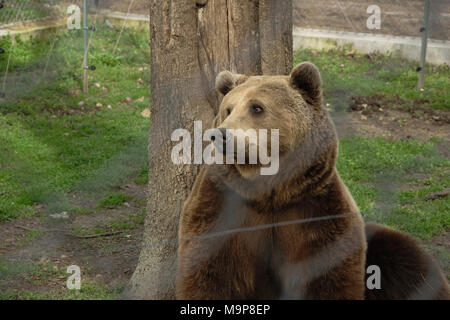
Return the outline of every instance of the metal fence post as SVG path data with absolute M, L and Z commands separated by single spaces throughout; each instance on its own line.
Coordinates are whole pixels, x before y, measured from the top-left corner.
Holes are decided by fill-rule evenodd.
M 419 73 L 418 88 L 419 90 L 424 88 L 424 78 L 425 74 L 426 56 L 427 49 L 428 33 L 429 17 L 430 9 L 430 0 L 425 0 L 424 15 L 424 25 L 420 30 L 422 33 L 422 41 L 421 50 L 420 65 L 418 69 Z
M 84 83 L 83 81 L 84 87 L 84 93 L 88 94 L 88 23 L 87 18 L 88 20 L 87 13 L 87 0 L 84 0 L 83 5 L 83 23 L 84 43 L 84 66 L 83 64 L 84 72 Z

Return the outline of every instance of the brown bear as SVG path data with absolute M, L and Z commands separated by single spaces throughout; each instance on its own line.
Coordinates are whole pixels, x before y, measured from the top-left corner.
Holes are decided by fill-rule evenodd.
M 216 79 L 216 88 L 224 97 L 213 126 L 224 134 L 213 137 L 216 151 L 233 158 L 234 163 L 204 165 L 184 206 L 180 221 L 176 293 L 178 299 L 353 299 L 376 298 L 382 299 L 415 297 L 424 298 L 448 297 L 448 285 L 437 267 L 427 268 L 432 260 L 409 238 L 395 231 L 376 225 L 365 225 L 353 198 L 337 172 L 335 164 L 338 144 L 336 132 L 327 112 L 322 106 L 322 85 L 319 71 L 312 63 L 305 62 L 293 69 L 290 76 L 243 76 L 224 71 Z M 259 169 L 268 165 L 261 163 L 238 163 L 235 150 L 227 150 L 228 142 L 238 138 L 226 132 L 232 129 L 278 129 L 279 170 L 273 175 L 261 175 Z M 366 290 L 366 250 L 368 260 L 390 274 L 382 277 L 381 287 L 374 295 Z M 425 281 L 419 277 L 428 270 L 433 280 L 434 296 L 427 287 L 427 297 L 418 296 L 414 290 Z M 412 284 L 398 280 L 409 263 L 419 257 L 423 263 L 418 269 L 411 265 L 407 273 Z M 249 157 L 250 139 L 245 137 L 245 160 Z M 269 150 L 272 139 L 257 138 L 258 148 L 264 140 Z M 366 231 L 370 238 L 367 251 Z

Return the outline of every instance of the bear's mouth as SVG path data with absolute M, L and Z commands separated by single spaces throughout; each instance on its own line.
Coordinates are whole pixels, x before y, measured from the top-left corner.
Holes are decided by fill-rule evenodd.
M 262 165 L 259 161 L 259 157 L 257 156 L 250 158 L 250 147 L 246 147 L 246 149 L 240 151 L 230 150 L 220 144 L 214 144 L 217 151 L 222 155 L 224 160 L 224 164 L 229 164 L 238 165 L 242 167 L 245 166 L 250 166 L 254 167 Z M 258 150 L 256 145 L 254 148 Z
M 239 172 L 244 176 L 251 176 L 255 174 L 255 169 L 260 169 L 261 175 L 273 175 L 278 172 L 279 164 L 279 158 L 278 141 L 273 142 L 272 135 L 270 141 L 266 141 L 268 137 L 257 135 L 255 130 L 246 133 L 243 129 L 232 129 L 218 128 L 217 136 L 211 136 L 215 150 L 215 155 L 221 159 L 219 164 L 234 165 Z M 276 132 L 275 139 L 278 139 L 278 132 Z M 262 133 L 267 135 L 267 132 Z

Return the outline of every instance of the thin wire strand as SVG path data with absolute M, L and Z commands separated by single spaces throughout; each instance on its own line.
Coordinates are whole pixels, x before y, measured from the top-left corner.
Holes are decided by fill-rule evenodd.
M 180 241 L 200 240 L 213 238 L 223 236 L 239 233 L 264 230 L 272 228 L 281 227 L 298 224 L 308 223 L 313 222 L 343 218 L 361 214 L 358 212 L 350 213 L 328 216 L 309 218 L 301 219 L 286 221 L 270 224 L 259 225 L 250 227 L 230 229 L 225 231 L 212 233 L 207 234 L 188 238 L 181 238 Z
M 336 0 L 337 3 L 344 16 L 344 17 L 346 20 L 350 25 L 353 31 L 356 32 L 356 30 L 353 24 L 349 18 L 348 17 L 345 10 L 344 9 L 341 4 L 339 0 Z
M 5 94 L 6 82 L 8 74 L 10 64 L 12 53 L 14 49 L 15 45 L 15 41 L 12 41 L 11 44 L 10 50 L 6 67 L 5 72 L 3 79 L 2 89 L 2 93 Z M 23 6 L 22 6 L 17 13 L 16 17 L 16 21 L 20 13 L 22 12 Z M 25 2 L 24 3 L 25 5 Z
M 52 51 L 53 51 L 55 45 L 57 40 L 58 34 L 56 34 L 52 42 L 51 47 L 47 55 L 47 58 L 42 77 L 43 80 L 45 80 L 45 78 L 46 74 L 50 59 Z
M 374 208 L 368 210 L 357 212 L 348 213 L 318 217 L 309 218 L 293 220 L 285 221 L 277 223 L 260 225 L 249 227 L 231 229 L 219 232 L 209 233 L 187 238 L 180 238 L 179 241 L 201 240 L 205 239 L 209 239 L 217 237 L 246 232 L 256 231 L 268 229 L 275 227 L 281 227 L 298 224 L 314 222 L 335 219 L 343 218 L 351 216 L 360 215 L 366 215 L 375 212 L 379 210 L 379 208 Z M 423 197 L 414 199 L 396 202 L 386 204 L 391 207 L 414 203 L 427 200 L 427 197 Z M 177 241 L 176 239 L 168 241 Z
M 122 25 L 122 27 L 115 45 L 113 52 L 114 55 L 116 51 L 120 41 L 122 33 L 123 33 L 125 27 L 128 20 L 129 16 L 132 6 L 133 5 L 135 0 L 131 0 L 130 3 L 126 17 Z

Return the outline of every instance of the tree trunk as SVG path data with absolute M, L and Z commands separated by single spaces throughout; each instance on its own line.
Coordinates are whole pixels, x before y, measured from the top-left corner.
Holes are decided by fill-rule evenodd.
M 125 298 L 144 299 L 174 299 L 178 223 L 183 203 L 188 195 L 199 169 L 198 165 L 174 165 L 171 160 L 171 151 L 175 143 L 170 141 L 174 129 L 183 128 L 193 132 L 193 122 L 199 120 L 203 122 L 203 129 L 207 129 L 218 109 L 220 100 L 214 89 L 215 76 L 223 70 L 252 75 L 263 74 L 288 74 L 292 67 L 292 0 L 152 0 L 150 9 L 151 57 L 151 126 L 149 136 L 149 162 L 150 166 L 149 195 L 143 245 L 136 270 L 124 294 Z

